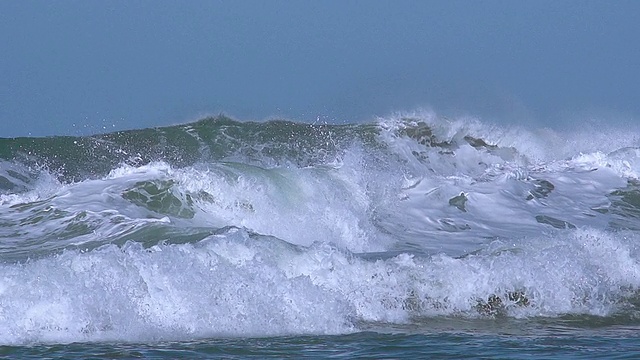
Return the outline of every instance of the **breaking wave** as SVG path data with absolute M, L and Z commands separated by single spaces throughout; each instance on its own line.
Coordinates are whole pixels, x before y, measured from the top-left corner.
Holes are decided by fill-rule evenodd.
M 497 127 L 472 119 L 445 119 L 428 112 L 385 118 L 369 124 L 330 125 L 275 121 L 261 123 L 241 122 L 220 116 L 188 124 L 81 137 L 0 139 L 0 313 L 0 344 L 118 340 L 122 341 L 184 339 L 220 336 L 261 336 L 291 334 L 338 334 L 390 326 L 428 326 L 431 320 L 439 317 L 545 319 L 573 317 L 637 324 L 640 289 L 639 239 L 640 221 L 640 135 L 631 131 L 593 134 Z

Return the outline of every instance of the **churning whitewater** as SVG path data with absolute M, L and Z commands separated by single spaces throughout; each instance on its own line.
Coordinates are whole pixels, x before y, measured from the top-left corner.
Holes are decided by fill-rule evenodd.
M 0 345 L 89 341 L 160 341 L 226 336 L 255 336 L 347 333 L 393 327 L 428 328 L 434 319 L 523 318 L 555 319 L 570 316 L 605 319 L 609 323 L 640 324 L 640 131 L 630 129 L 556 131 L 493 126 L 473 119 L 445 119 L 428 112 L 383 118 L 371 124 L 323 125 L 284 121 L 240 122 L 220 116 L 188 124 L 80 137 L 0 139 L 0 330 Z

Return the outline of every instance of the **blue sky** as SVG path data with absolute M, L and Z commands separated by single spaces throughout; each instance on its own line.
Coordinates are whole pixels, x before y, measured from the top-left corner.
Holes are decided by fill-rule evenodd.
M 259 120 L 276 116 L 302 121 L 355 122 L 427 106 L 444 115 L 470 114 L 492 122 L 552 126 L 569 119 L 597 116 L 607 119 L 640 119 L 640 45 L 640 1 L 302 1 L 190 1 L 0 1 L 0 137 L 58 135 L 77 135 L 114 130 L 165 125 L 193 120 L 203 115 L 223 112 L 243 120 Z

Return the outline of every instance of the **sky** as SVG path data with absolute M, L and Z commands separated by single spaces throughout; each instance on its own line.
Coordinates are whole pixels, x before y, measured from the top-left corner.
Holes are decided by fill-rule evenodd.
M 294 120 L 336 123 L 368 121 L 397 112 L 427 108 L 444 115 L 471 115 L 490 122 L 550 126 L 587 117 L 640 122 L 640 1 L 379 1 L 375 0 L 313 1 L 242 0 L 234 1 L 0 1 L 0 137 L 66 135 L 81 135 L 125 129 L 170 125 L 222 113 L 243 120 L 262 120 L 276 117 Z

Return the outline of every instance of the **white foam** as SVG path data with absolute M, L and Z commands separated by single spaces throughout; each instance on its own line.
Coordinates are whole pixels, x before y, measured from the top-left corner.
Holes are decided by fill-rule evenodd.
M 412 185 L 404 185 L 397 196 L 401 201 L 390 205 L 388 209 L 381 209 L 384 227 L 413 243 L 421 243 L 429 249 L 451 253 L 463 253 L 482 243 L 484 238 L 499 236 L 510 237 L 532 235 L 550 228 L 548 217 L 566 222 L 568 226 L 598 225 L 606 228 L 611 220 L 611 216 L 592 209 L 607 209 L 611 202 L 609 196 L 615 189 L 626 188 L 628 179 L 638 179 L 637 147 L 617 148 L 621 146 L 638 145 L 638 136 L 632 131 L 628 134 L 605 127 L 597 131 L 558 132 L 548 129 L 530 130 L 519 127 L 502 127 L 482 123 L 473 118 L 441 119 L 434 112 L 398 114 L 387 119 L 380 119 L 383 139 L 406 164 L 403 181 Z M 454 144 L 453 148 L 426 147 L 403 135 L 402 129 L 417 126 L 420 121 L 428 124 L 438 142 Z M 483 140 L 500 148 L 473 148 L 463 139 L 466 135 Z M 449 200 L 463 193 L 467 199 L 465 212 L 449 205 Z M 539 186 L 539 181 L 546 181 L 553 186 L 550 192 L 532 198 L 531 192 Z M 451 245 L 450 237 L 455 239 L 455 245 Z M 419 241 L 419 235 L 427 240 Z
M 384 251 L 407 243 L 429 251 L 458 255 L 473 251 L 494 237 L 520 237 L 554 229 L 549 223 L 556 220 L 577 227 L 597 224 L 605 229 L 612 215 L 594 211 L 610 207 L 609 193 L 626 186 L 627 179 L 636 177 L 637 151 L 630 147 L 608 154 L 599 151 L 558 158 L 563 151 L 557 137 L 538 136 L 525 130 L 499 128 L 468 118 L 442 120 L 432 113 L 419 113 L 411 121 L 401 117 L 380 120 L 381 138 L 390 148 L 379 150 L 368 149 L 356 144 L 346 150 L 331 164 L 298 168 L 293 166 L 268 168 L 238 163 L 208 163 L 185 168 L 174 168 L 161 161 L 137 167 L 125 165 L 112 170 L 104 179 L 88 180 L 58 188 L 50 205 L 70 212 L 70 217 L 86 212 L 100 223 L 122 215 L 130 225 L 162 220 L 178 226 L 201 226 L 208 227 L 241 226 L 261 234 L 274 236 L 293 243 L 307 246 L 317 242 L 329 242 L 354 252 Z M 194 219 L 177 218 L 169 214 L 156 213 L 122 198 L 123 193 L 140 181 L 173 181 L 172 191 L 179 198 L 193 197 Z M 401 134 L 400 128 L 414 125 L 418 120 L 427 123 L 441 141 L 456 141 L 456 148 L 444 151 L 437 147 L 427 147 Z M 473 147 L 462 140 L 467 134 L 503 146 L 515 146 L 514 156 L 499 151 Z M 550 182 L 554 187 L 547 195 L 530 198 L 541 180 Z M 467 198 L 464 211 L 450 204 L 451 199 L 462 194 Z M 101 224 L 95 230 L 105 236 L 116 229 L 110 224 Z
M 494 237 L 518 237 L 554 229 L 549 224 L 555 221 L 573 226 L 597 225 L 606 228 L 611 221 L 611 215 L 592 209 L 607 209 L 610 205 L 609 194 L 638 176 L 637 148 L 626 148 L 610 153 L 599 151 L 569 154 L 566 144 L 579 143 L 549 130 L 537 133 L 518 128 L 505 128 L 484 124 L 473 118 L 443 119 L 430 112 L 380 119 L 380 138 L 389 148 L 373 149 L 356 144 L 345 150 L 330 164 L 305 167 L 263 167 L 232 162 L 200 164 L 184 168 L 175 168 L 161 161 L 137 167 L 122 165 L 103 178 L 52 187 L 40 186 L 34 192 L 1 199 L 7 206 L 42 198 L 45 193 L 52 199 L 41 207 L 67 211 L 69 215 L 50 222 L 47 227 L 32 226 L 32 234 L 45 233 L 56 227 L 61 228 L 79 214 L 91 218 L 93 230 L 104 237 L 115 237 L 118 233 L 148 222 L 161 221 L 180 227 L 211 227 L 238 226 L 305 246 L 318 242 L 332 243 L 354 252 L 384 251 L 410 244 L 428 251 L 459 255 L 476 249 Z M 123 198 L 123 193 L 143 181 L 171 181 L 173 194 L 180 199 L 193 198 L 194 218 L 182 218 L 166 213 L 158 213 Z M 418 122 L 429 124 L 439 141 L 454 142 L 455 148 L 427 147 L 401 134 L 401 129 Z M 467 134 L 504 148 L 513 147 L 508 153 L 499 149 L 474 148 L 463 139 Z M 548 193 L 531 199 L 531 193 L 542 180 L 550 182 L 554 188 Z M 2 215 L 18 224 L 30 215 L 5 208 Z M 467 198 L 464 211 L 450 204 L 451 199 L 462 194 Z M 73 240 L 76 245 L 91 240 L 91 235 Z M 116 217 L 121 225 L 113 226 Z
M 631 134 L 620 143 L 592 144 L 579 133 L 573 138 L 554 131 L 496 127 L 468 118 L 443 120 L 430 113 L 413 115 L 430 126 L 438 140 L 454 143 L 451 147 L 427 147 L 401 134 L 402 127 L 416 125 L 399 117 L 380 120 L 382 147 L 373 149 L 357 143 L 343 151 L 331 163 L 302 167 L 213 162 L 178 168 L 160 161 L 137 167 L 122 165 L 101 178 L 66 184 L 45 180 L 28 192 L 0 197 L 4 261 L 0 266 L 0 328 L 1 344 L 111 340 L 138 341 L 226 336 L 264 336 L 286 334 L 331 334 L 351 332 L 371 323 L 402 324 L 433 316 L 480 317 L 490 315 L 525 317 L 583 314 L 607 316 L 624 310 L 640 288 L 638 234 L 624 231 L 617 216 L 634 225 L 639 221 L 631 214 L 616 215 L 612 194 L 640 175 L 638 145 Z M 161 185 L 189 211 L 183 215 L 129 199 L 124 194 L 148 182 Z M 501 148 L 473 146 L 463 139 L 467 134 Z M 514 293 L 526 294 L 527 305 L 508 297 Z M 612 140 L 615 133 L 597 138 Z
M 637 235 L 615 235 L 585 229 L 558 237 L 539 237 L 511 244 L 495 243 L 483 252 L 462 258 L 439 255 L 423 258 L 408 254 L 378 260 L 355 257 L 327 244 L 318 244 L 305 250 L 269 237 L 249 238 L 245 231 L 235 230 L 212 236 L 196 244 L 157 245 L 145 250 L 140 244 L 130 243 L 122 248 L 110 245 L 89 252 L 67 251 L 60 255 L 18 264 L 0 264 L 0 344 L 18 344 L 40 342 L 105 341 L 150 341 L 225 336 L 266 336 L 288 334 L 329 334 L 348 333 L 367 323 L 405 324 L 420 318 L 445 315 L 471 317 L 494 316 L 481 308 L 493 294 L 503 300 L 498 310 L 504 315 L 517 317 L 558 316 L 564 314 L 586 314 L 607 316 L 624 310 L 625 304 L 640 286 L 640 270 Z M 523 305 L 508 299 L 508 293 L 521 291 L 528 301 Z

